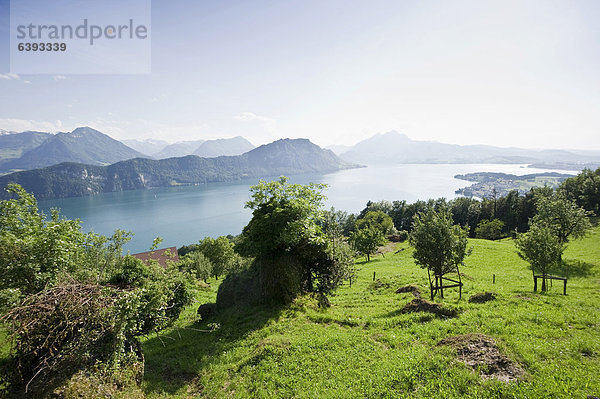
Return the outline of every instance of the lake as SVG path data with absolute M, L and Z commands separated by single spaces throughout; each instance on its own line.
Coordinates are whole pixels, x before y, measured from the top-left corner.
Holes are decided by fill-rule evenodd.
M 130 231 L 136 234 L 125 248 L 133 253 L 149 250 L 153 239 L 158 236 L 163 238 L 162 247 L 183 245 L 193 243 L 206 236 L 238 235 L 251 218 L 251 211 L 244 208 L 244 204 L 249 198 L 249 187 L 257 183 L 258 179 L 234 182 L 202 184 L 203 185 L 107 193 L 94 196 L 42 201 L 38 202 L 41 209 L 48 215 L 51 208 L 59 208 L 62 215 L 70 219 L 81 219 L 84 232 L 91 230 L 99 234 L 110 235 L 116 228 Z M 448 199 L 456 197 L 455 190 L 472 184 L 466 181 L 454 179 L 454 175 L 475 172 L 500 172 L 520 175 L 552 171 L 554 172 L 575 174 L 575 172 L 528 168 L 523 165 L 469 164 L 404 164 L 387 166 L 375 165 L 364 168 L 346 170 L 323 175 L 305 175 L 289 176 L 292 183 L 306 183 L 311 182 L 328 184 L 326 206 L 355 213 L 363 209 L 369 200 L 405 200 L 410 203 L 420 199 L 444 197 Z

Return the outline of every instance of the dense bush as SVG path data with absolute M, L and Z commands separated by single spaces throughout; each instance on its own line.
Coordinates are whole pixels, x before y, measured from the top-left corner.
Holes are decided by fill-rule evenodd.
M 2 319 L 10 335 L 12 344 L 10 366 L 4 370 L 12 392 L 26 390 L 36 397 L 81 369 L 117 370 L 122 364 L 144 366 L 138 337 L 164 328 L 172 323 L 192 298 L 192 289 L 185 274 L 179 272 L 174 264 L 165 270 L 155 262 L 148 264 L 130 256 L 122 256 L 122 246 L 129 238 L 129 234 L 119 231 L 109 238 L 81 231 L 79 222 L 60 218 L 58 211 L 53 211 L 49 221 L 39 212 L 35 198 L 16 185 L 11 185 L 8 190 L 18 198 L 0 201 L 0 244 L 7 250 L 0 252 L 0 291 L 5 315 Z
M 304 185 L 287 183 L 287 179 L 283 176 L 280 180 L 267 183 L 262 180 L 258 185 L 251 187 L 251 200 L 245 205 L 253 210 L 253 217 L 243 231 L 236 249 L 240 254 L 254 258 L 254 262 L 249 271 L 240 276 L 230 276 L 229 282 L 225 281 L 217 299 L 218 306 L 223 306 L 226 296 L 239 297 L 239 292 L 230 292 L 229 287 L 237 287 L 244 290 L 246 285 L 254 286 L 255 282 L 250 283 L 248 278 L 258 281 L 258 294 L 263 302 L 289 302 L 300 293 L 314 291 L 323 296 L 332 292 L 352 271 L 352 258 L 347 256 L 349 252 L 338 234 L 326 234 L 321 227 L 323 220 L 322 202 L 324 197 L 321 192 L 326 186 L 315 184 Z M 248 284 L 239 283 L 245 279 Z
M 498 219 L 492 220 L 484 220 L 480 221 L 476 229 L 476 237 L 481 239 L 496 240 L 503 237 L 503 233 L 504 223 Z
M 596 216 L 600 216 L 600 167 L 594 171 L 589 169 L 585 169 L 576 176 L 565 180 L 561 185 L 559 191 L 564 194 L 566 198 L 574 202 L 580 207 L 584 208 L 585 210 L 593 212 Z

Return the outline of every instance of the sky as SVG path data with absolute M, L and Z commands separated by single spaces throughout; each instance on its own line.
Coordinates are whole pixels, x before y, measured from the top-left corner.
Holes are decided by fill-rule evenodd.
M 90 126 L 119 139 L 146 138 L 170 141 L 205 139 L 242 135 L 257 146 L 283 137 L 307 138 L 320 145 L 353 144 L 376 133 L 396 130 L 416 140 L 431 140 L 448 143 L 567 149 L 600 149 L 600 1 L 594 0 L 417 0 L 331 0 L 217 1 L 153 0 L 151 4 L 151 73 L 135 74 L 13 74 L 9 67 L 9 0 L 0 0 L 0 130 L 70 131 L 79 126 Z M 47 7 L 48 1 L 39 1 L 40 7 Z

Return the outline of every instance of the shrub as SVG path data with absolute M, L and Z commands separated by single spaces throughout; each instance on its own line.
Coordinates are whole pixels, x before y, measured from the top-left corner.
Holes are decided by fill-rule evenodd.
M 504 222 L 498 219 L 488 220 L 483 219 L 478 225 L 476 229 L 476 237 L 478 238 L 492 240 L 496 240 L 503 237 L 502 231 L 504 227 Z

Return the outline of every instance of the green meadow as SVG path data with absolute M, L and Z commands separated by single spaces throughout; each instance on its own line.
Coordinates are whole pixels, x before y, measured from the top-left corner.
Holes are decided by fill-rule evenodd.
M 600 228 L 596 227 L 586 238 L 569 243 L 564 257 L 569 268 L 567 295 L 562 296 L 562 282 L 555 281 L 547 293 L 534 293 L 532 275 L 527 263 L 519 258 L 512 240 L 491 241 L 472 239 L 469 244 L 473 251 L 462 268 L 464 286 L 460 300 L 457 289 L 445 290 L 445 299 L 435 298 L 445 309 L 456 311 L 457 317 L 447 317 L 427 312 L 403 313 L 402 308 L 415 298 L 411 293 L 395 293 L 404 285 L 417 285 L 424 298 L 429 299 L 427 271 L 415 266 L 408 243 L 388 245 L 390 252 L 373 257 L 371 261 L 357 260 L 357 278 L 340 288 L 330 298 L 332 307 L 320 309 L 315 298 L 307 295 L 284 307 L 251 307 L 231 309 L 200 321 L 195 310 L 200 303 L 214 302 L 220 281 L 209 280 L 210 286 L 199 293 L 197 303 L 186 310 L 174 328 L 144 340 L 145 376 L 140 388 L 124 392 L 125 397 L 286 398 L 396 398 L 400 397 L 545 398 L 600 396 Z M 525 371 L 521 377 L 509 383 L 486 377 L 485 366 L 471 367 L 460 361 L 456 348 L 438 344 L 442 339 L 464 334 L 483 334 L 493 339 L 501 352 Z M 469 303 L 469 296 L 483 292 L 494 292 L 497 299 L 482 303 Z

